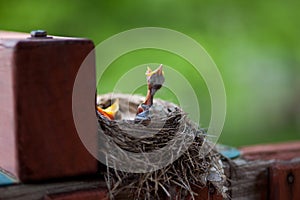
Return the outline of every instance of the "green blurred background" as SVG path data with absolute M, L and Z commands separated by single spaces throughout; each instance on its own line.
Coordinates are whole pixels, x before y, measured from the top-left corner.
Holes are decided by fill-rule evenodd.
M 61 0 L 46 1 L 30 0 L 14 0 L 8 1 L 0 0 L 0 29 L 5 30 L 27 32 L 36 29 L 46 29 L 50 35 L 58 35 L 90 38 L 97 44 L 115 34 L 132 28 L 152 26 L 170 28 L 181 32 L 191 37 L 203 45 L 217 65 L 223 77 L 227 95 L 227 116 L 225 126 L 219 142 L 235 146 L 246 145 L 258 143 L 275 142 L 300 139 L 300 22 L 299 1 L 256 0 L 252 1 L 230 0 L 226 1 L 207 1 L 191 0 L 187 1 L 165 0 L 115 1 L 117 0 L 103 1 L 96 0 L 84 1 L 75 0 L 71 1 Z M 152 62 L 165 63 L 170 66 L 178 66 L 189 79 L 192 85 L 200 91 L 198 95 L 201 108 L 201 123 L 204 127 L 208 125 L 210 106 L 209 94 L 201 77 L 189 76 L 192 72 L 185 61 L 166 52 L 155 50 L 133 52 L 118 59 L 113 65 L 122 67 L 124 70 L 140 64 Z M 98 89 L 103 93 L 111 91 L 113 82 L 117 80 L 122 73 L 114 70 L 108 70 L 102 84 L 106 86 Z M 177 102 L 171 92 L 166 89 L 161 91 L 158 97 Z M 145 88 L 141 87 L 136 92 L 145 94 Z

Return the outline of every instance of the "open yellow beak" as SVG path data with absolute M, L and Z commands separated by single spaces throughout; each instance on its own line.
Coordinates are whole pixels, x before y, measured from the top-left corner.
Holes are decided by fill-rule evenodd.
M 119 109 L 119 99 L 116 99 L 114 103 L 110 106 L 104 109 L 100 108 L 102 107 L 97 106 L 97 109 L 100 113 L 101 114 L 107 118 L 111 120 L 114 120 L 115 118 L 115 116 Z

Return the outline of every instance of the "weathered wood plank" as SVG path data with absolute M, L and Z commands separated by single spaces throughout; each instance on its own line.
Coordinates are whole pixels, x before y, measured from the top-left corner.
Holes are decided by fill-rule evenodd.
M 296 157 L 300 157 L 300 141 L 294 141 L 292 142 L 287 142 L 276 144 L 268 144 L 260 145 L 248 146 L 240 148 L 240 149 L 243 153 L 243 157 L 248 160 L 269 160 L 273 159 L 282 160 L 288 160 L 292 159 Z
M 270 180 L 274 180 L 274 178 L 270 172 L 273 166 L 280 165 L 284 163 L 289 166 L 300 165 L 300 142 L 291 142 L 289 143 L 272 144 L 262 145 L 258 145 L 247 147 L 241 148 L 242 153 L 242 157 L 238 159 L 233 160 L 234 165 L 231 169 L 231 178 L 232 182 L 231 187 L 231 199 L 273 199 L 275 190 L 280 190 L 279 186 L 274 189 L 274 185 L 270 184 Z M 278 198 L 281 199 L 286 199 L 284 198 Z
M 299 184 L 300 170 L 300 155 L 295 155 L 295 158 L 288 160 L 280 159 L 262 160 L 264 159 L 252 160 L 247 160 L 242 157 L 232 160 L 225 170 L 231 181 L 230 192 L 230 198 L 240 200 L 247 199 L 298 199 Z M 103 191 L 106 191 L 104 181 L 99 179 L 83 179 L 76 181 L 63 181 L 44 184 L 23 184 L 12 186 L 0 187 L 0 200 L 6 200 L 41 199 L 42 197 L 60 200 L 75 200 L 84 197 L 93 199 L 95 195 L 99 198 L 99 195 L 105 199 L 109 195 L 104 195 Z M 206 188 L 198 190 L 199 194 L 195 199 L 222 199 L 222 198 Z M 130 199 L 128 194 L 121 194 L 118 199 Z M 293 179 L 289 181 L 289 175 L 293 174 Z M 244 155 L 248 155 L 246 151 L 243 151 Z M 274 151 L 276 151 L 276 144 L 275 147 Z M 262 150 L 261 155 L 264 155 Z
M 230 191 L 232 199 L 267 199 L 268 195 L 268 167 L 273 164 L 273 161 L 247 161 L 242 159 L 238 159 L 234 161 L 235 166 L 231 170 L 231 184 Z
M 65 193 L 61 194 L 52 195 L 48 195 L 44 197 L 44 200 L 108 200 L 107 192 L 104 190 L 94 189 L 92 190 L 78 191 Z
M 300 198 L 300 161 L 298 162 L 284 162 L 278 163 L 270 167 L 270 186 L 269 184 L 270 192 L 270 199 L 282 199 L 299 200 Z
M 47 196 L 49 199 L 52 195 L 52 198 L 57 197 L 62 194 L 66 194 L 78 191 L 93 190 L 106 191 L 105 186 L 107 185 L 103 181 L 95 179 L 85 179 L 81 180 L 65 181 L 61 180 L 58 182 L 45 183 L 27 184 L 22 184 L 4 187 L 0 187 L 0 200 L 40 200 Z

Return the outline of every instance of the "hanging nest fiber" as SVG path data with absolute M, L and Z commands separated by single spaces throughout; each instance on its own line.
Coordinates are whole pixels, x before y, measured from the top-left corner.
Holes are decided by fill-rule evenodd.
M 101 137 L 100 153 L 108 166 L 105 175 L 106 181 L 111 199 L 124 199 L 125 197 L 129 199 L 164 199 L 169 198 L 184 199 L 188 197 L 194 199 L 197 194 L 196 191 L 204 187 L 214 187 L 218 193 L 226 197 L 227 186 L 226 188 L 227 179 L 224 172 L 220 154 L 214 148 L 207 138 L 206 132 L 188 118 L 187 113 L 174 104 L 156 98 L 153 105 L 150 109 L 150 122 L 138 121 L 134 120 L 137 108 L 143 101 L 143 97 L 135 95 L 115 94 L 105 94 L 97 97 L 97 104 L 106 107 L 110 105 L 118 98 L 119 104 L 119 110 L 115 120 L 110 120 L 98 112 L 99 132 L 105 136 L 105 140 Z M 129 155 L 139 155 L 139 158 L 131 158 Z M 119 151 L 115 152 L 116 147 L 109 146 L 114 143 Z M 155 152 L 153 157 L 149 158 L 150 152 Z

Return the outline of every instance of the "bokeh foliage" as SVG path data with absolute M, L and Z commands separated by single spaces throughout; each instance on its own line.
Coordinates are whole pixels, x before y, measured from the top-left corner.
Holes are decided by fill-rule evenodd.
M 73 36 L 90 38 L 97 44 L 112 35 L 136 27 L 154 26 L 170 28 L 184 33 L 201 43 L 215 61 L 223 77 L 227 94 L 227 118 L 223 133 L 220 138 L 220 142 L 235 146 L 259 143 L 300 139 L 300 22 L 299 1 L 294 0 L 280 1 L 275 0 L 253 1 L 230 0 L 226 1 L 207 1 L 191 0 L 183 1 L 175 0 L 101 1 L 97 0 L 83 1 L 75 0 L 71 1 L 63 0 L 44 1 L 32 0 L 14 0 L 8 1 L 0 0 L 0 29 L 5 30 L 28 32 L 35 29 L 44 29 L 53 35 Z M 180 69 L 186 69 L 186 73 L 194 88 L 200 89 L 199 98 L 203 115 L 202 126 L 208 126 L 210 106 L 209 95 L 201 77 L 189 76 L 190 72 L 185 61 L 161 51 L 147 50 L 147 52 L 132 52 L 117 60 L 113 64 L 127 68 L 146 62 L 156 62 L 161 59 L 169 65 L 183 66 Z M 108 85 L 100 90 L 107 93 L 111 88 L 109 83 L 115 81 L 118 76 L 118 71 L 107 70 L 105 80 Z M 174 100 L 170 91 L 161 91 L 159 95 L 168 100 Z M 136 92 L 144 92 L 144 88 L 139 88 Z

